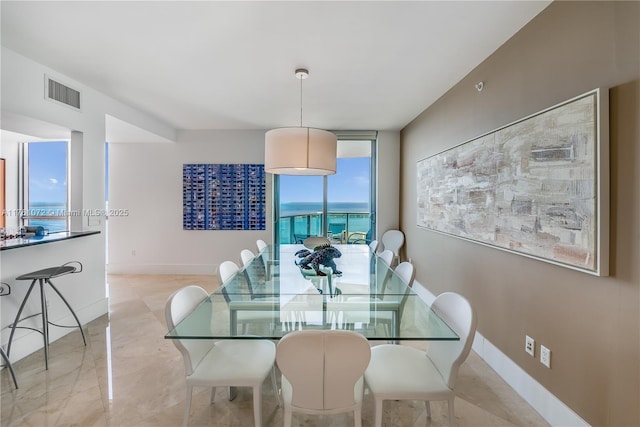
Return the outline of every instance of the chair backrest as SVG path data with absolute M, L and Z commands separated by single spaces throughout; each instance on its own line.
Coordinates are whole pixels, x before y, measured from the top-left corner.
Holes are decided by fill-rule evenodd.
M 254 286 L 257 286 L 260 282 L 264 282 L 266 278 L 265 262 L 262 256 L 264 253 L 257 257 L 250 249 L 243 249 L 240 254 L 244 270 L 244 275 L 246 279 L 249 290 L 249 292 L 253 295 Z M 231 270 L 234 267 L 230 267 Z
M 240 270 L 240 268 L 235 262 L 231 261 L 225 261 L 220 264 L 218 269 L 219 283 L 221 287 L 223 285 Z
M 415 277 L 415 268 L 412 263 L 406 261 L 397 265 L 394 270 L 400 278 L 408 287 L 412 287 Z
M 167 324 L 168 330 L 171 330 L 200 304 L 208 295 L 206 291 L 199 286 L 193 285 L 189 285 L 174 292 L 168 299 L 165 306 L 165 319 Z M 190 375 L 199 362 L 211 348 L 212 344 L 208 340 L 178 339 L 170 339 L 181 353 L 184 359 L 186 376 Z
M 377 251 L 379 244 L 378 240 L 372 240 L 369 244 L 369 246 L 373 254 L 374 252 L 374 255 Z
M 399 230 L 387 230 L 382 237 L 382 242 L 384 250 L 391 250 L 394 254 L 398 258 L 400 250 L 404 244 L 404 240 L 405 240 L 403 232 Z
M 394 257 L 394 253 L 390 250 L 386 249 L 377 255 L 383 261 L 390 267 L 392 266 L 393 261 Z
M 312 237 L 308 237 L 303 241 L 303 245 L 309 249 L 312 249 L 318 246 L 326 245 L 330 245 L 331 243 L 330 239 L 326 237 L 320 236 L 310 236 Z
M 284 336 L 277 345 L 276 361 L 283 375 L 292 386 L 292 405 L 296 407 L 315 410 L 332 410 L 351 407 L 355 404 L 354 391 L 357 383 L 362 380 L 363 374 L 369 363 L 371 352 L 367 339 L 362 335 L 353 331 L 339 330 L 303 330 L 292 332 Z
M 241 260 L 244 267 L 246 267 L 255 257 L 255 255 L 251 250 L 247 249 L 243 249 L 240 254 Z
M 475 311 L 466 298 L 454 292 L 446 292 L 437 296 L 431 307 L 456 333 L 460 337 L 460 341 L 435 341 L 430 344 L 426 353 L 438 370 L 450 389 L 454 388 L 460 366 L 467 358 L 471 348 L 477 327 L 477 319 Z
M 256 243 L 258 250 L 258 252 L 261 252 L 268 247 L 267 243 L 263 240 L 259 239 L 257 239 Z

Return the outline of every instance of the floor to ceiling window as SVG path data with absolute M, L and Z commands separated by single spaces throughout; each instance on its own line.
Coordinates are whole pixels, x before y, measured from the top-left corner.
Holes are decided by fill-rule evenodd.
M 45 142 L 33 142 L 23 143 L 21 147 L 21 172 L 19 202 L 23 226 L 41 226 L 50 232 L 68 230 L 68 141 L 47 141 Z
M 276 193 L 274 215 L 277 220 L 275 226 L 275 241 L 279 243 L 301 243 L 307 236 L 327 236 L 335 243 L 349 244 L 354 243 L 368 243 L 375 234 L 375 139 L 371 136 L 361 139 L 342 139 L 339 135 L 338 146 L 337 173 L 329 176 L 299 176 L 277 175 L 275 181 Z

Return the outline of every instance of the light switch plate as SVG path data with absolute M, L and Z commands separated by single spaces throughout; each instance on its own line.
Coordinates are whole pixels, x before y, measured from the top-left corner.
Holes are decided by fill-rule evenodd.
M 551 368 L 550 364 L 551 356 L 551 350 L 546 347 L 541 345 L 540 350 L 540 362 L 544 365 L 549 368 Z

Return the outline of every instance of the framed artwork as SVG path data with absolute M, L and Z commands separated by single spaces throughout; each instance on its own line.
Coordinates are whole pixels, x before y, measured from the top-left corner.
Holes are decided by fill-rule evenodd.
M 183 229 L 188 230 L 265 230 L 265 178 L 264 165 L 260 164 L 183 164 Z
M 596 275 L 608 276 L 609 228 L 609 158 L 608 135 L 608 99 L 606 90 L 596 89 L 417 162 L 417 225 L 427 229 Z

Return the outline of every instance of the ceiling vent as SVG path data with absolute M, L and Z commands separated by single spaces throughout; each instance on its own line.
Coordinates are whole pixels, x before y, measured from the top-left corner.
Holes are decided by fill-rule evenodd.
M 76 90 L 50 78 L 49 76 L 45 76 L 45 95 L 46 99 L 59 102 L 77 110 L 81 110 L 81 93 L 77 90 Z

